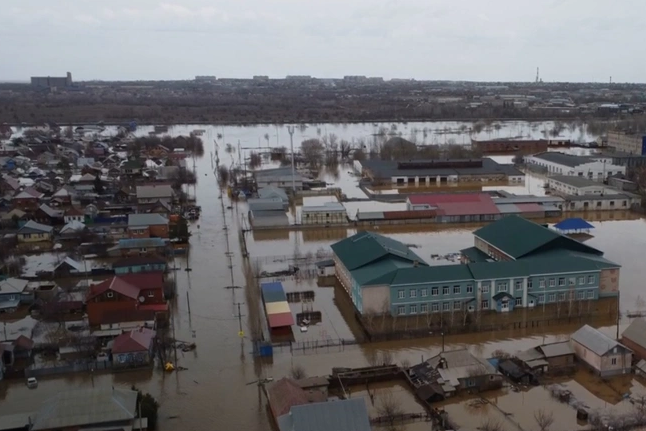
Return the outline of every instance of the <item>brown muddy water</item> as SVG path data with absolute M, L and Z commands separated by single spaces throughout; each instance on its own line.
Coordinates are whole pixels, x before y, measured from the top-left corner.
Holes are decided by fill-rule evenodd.
M 136 386 L 153 394 L 160 402 L 160 430 L 205 430 L 242 429 L 252 431 L 265 431 L 270 429 L 264 403 L 254 382 L 260 377 L 279 378 L 288 374 L 293 364 L 301 364 L 309 375 L 329 374 L 335 366 L 356 367 L 367 365 L 367 356 L 376 351 L 390 350 L 397 361 L 407 360 L 414 363 L 438 353 L 442 342 L 436 338 L 393 342 L 305 352 L 292 355 L 287 351 L 277 351 L 272 361 L 261 364 L 252 357 L 250 340 L 238 337 L 237 303 L 245 303 L 243 289 L 225 289 L 230 283 L 224 230 L 225 222 L 229 229 L 229 242 L 233 255 L 234 284 L 245 285 L 236 225 L 244 213 L 244 204 L 235 205 L 223 218 L 216 181 L 209 156 L 198 161 L 197 200 L 204 210 L 202 219 L 193 224 L 190 256 L 177 259 L 178 296 L 173 305 L 177 340 L 197 342 L 197 349 L 189 353 L 178 352 L 178 361 L 187 371 L 165 374 L 159 370 L 96 375 L 80 374 L 41 380 L 37 390 L 28 390 L 23 381 L 0 382 L 0 415 L 34 410 L 42 401 L 62 390 L 85 387 Z M 643 306 L 638 299 L 646 296 L 641 275 L 643 252 L 646 248 L 646 223 L 641 219 L 636 220 L 595 222 L 594 237 L 588 243 L 605 251 L 607 257 L 622 264 L 621 285 L 621 306 L 625 311 Z M 253 258 L 300 253 L 315 252 L 320 248 L 328 250 L 331 243 L 355 232 L 351 229 L 326 229 L 315 231 L 248 234 L 248 248 Z M 446 337 L 446 348 L 468 347 L 475 354 L 486 356 L 498 349 L 514 352 L 542 343 L 561 339 L 578 328 L 563 326 L 531 331 L 487 333 Z M 398 230 L 381 230 L 397 239 L 417 247 L 416 251 L 429 261 L 431 254 L 446 255 L 473 244 L 472 231 L 476 226 L 465 225 L 442 230 L 435 226 L 415 233 Z M 350 329 L 333 303 L 333 289 L 318 287 L 312 280 L 297 282 L 285 279 L 286 290 L 312 290 L 316 292 L 315 307 L 321 307 L 327 335 L 345 337 Z M 497 396 L 502 409 L 508 410 L 521 409 L 524 403 L 531 405 L 542 403 L 557 410 L 538 387 L 527 393 Z M 407 409 L 418 411 L 420 405 L 401 387 L 397 387 Z M 321 329 L 313 328 L 307 334 L 296 334 L 300 341 L 322 337 Z M 248 333 L 247 319 L 250 311 L 242 304 L 242 328 Z M 454 410 L 459 419 L 465 419 L 463 404 L 455 404 Z M 430 425 L 422 423 L 408 425 L 409 430 L 428 429 Z M 596 402 L 593 394 L 580 393 L 590 403 Z M 606 332 L 614 335 L 615 327 L 607 327 Z M 14 322 L 9 331 L 20 326 L 22 322 Z M 574 411 L 564 412 L 564 416 L 574 416 Z M 193 271 L 183 271 L 188 264 Z

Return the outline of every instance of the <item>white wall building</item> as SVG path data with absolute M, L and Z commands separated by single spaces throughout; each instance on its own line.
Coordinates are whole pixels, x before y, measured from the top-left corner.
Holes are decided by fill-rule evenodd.
M 596 156 L 579 156 L 557 152 L 546 152 L 524 157 L 528 165 L 540 166 L 547 171 L 548 176 L 556 175 L 575 176 L 582 177 L 598 181 L 602 181 L 610 176 L 620 173 L 625 175 L 626 167 L 612 164 L 612 160 L 610 157 Z
M 577 196 L 590 195 L 617 194 L 617 190 L 607 187 L 603 183 L 583 177 L 562 175 L 557 175 L 548 178 L 548 184 L 550 189 L 562 195 L 573 195 Z

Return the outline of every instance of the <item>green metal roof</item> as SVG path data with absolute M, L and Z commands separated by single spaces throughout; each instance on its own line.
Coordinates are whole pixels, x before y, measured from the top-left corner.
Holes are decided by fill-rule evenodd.
M 361 231 L 352 236 L 335 243 L 331 247 L 333 251 L 349 271 L 354 270 L 389 255 L 400 259 L 407 260 L 411 262 L 418 261 L 420 265 L 427 265 L 424 261 L 404 244 L 393 239 L 371 232 Z
M 483 262 L 466 264 L 413 267 L 401 268 L 389 271 L 385 271 L 373 278 L 367 277 L 367 282 L 359 282 L 363 285 L 383 285 L 400 286 L 427 283 L 446 283 L 469 280 L 509 279 L 531 276 L 569 274 L 579 272 L 596 272 L 606 268 L 620 266 L 597 256 L 590 258 L 564 255 L 559 257 L 541 258 L 531 258 L 515 261 Z
M 598 250 L 572 239 L 562 235 L 555 231 L 535 223 L 519 216 L 512 215 L 503 218 L 481 228 L 474 232 L 475 236 L 480 238 L 515 259 L 520 258 L 531 253 L 553 241 L 558 240 L 559 242 L 558 246 L 562 248 L 573 249 L 592 254 L 602 255 L 603 253 Z
M 459 251 L 460 253 L 468 258 L 472 262 L 486 262 L 492 259 L 489 256 L 480 250 L 476 247 L 470 247 Z
M 390 279 L 392 279 L 394 273 L 399 269 L 413 266 L 413 262 L 392 258 L 383 258 L 374 262 L 370 263 L 355 270 L 351 271 L 352 276 L 360 285 L 371 284 L 379 284 L 372 281 L 379 278 L 391 274 Z M 387 279 L 386 277 L 382 282 Z

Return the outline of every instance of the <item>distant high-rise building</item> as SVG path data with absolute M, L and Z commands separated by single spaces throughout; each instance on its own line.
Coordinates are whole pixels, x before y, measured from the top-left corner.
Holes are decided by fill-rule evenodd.
M 216 76 L 195 76 L 195 81 L 198 82 L 214 82 L 217 80 Z
M 65 77 L 31 77 L 31 86 L 39 88 L 64 88 L 72 86 L 72 74 L 68 71 Z
M 608 131 L 607 136 L 607 145 L 619 152 L 635 155 L 646 155 L 646 135 L 643 133 L 634 133 L 630 131 Z

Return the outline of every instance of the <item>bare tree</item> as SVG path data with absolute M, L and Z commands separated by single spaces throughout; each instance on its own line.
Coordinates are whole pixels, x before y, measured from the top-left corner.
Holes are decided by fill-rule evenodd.
M 290 374 L 292 378 L 297 380 L 302 379 L 307 377 L 306 372 L 303 366 L 298 364 L 292 366 L 290 372 Z
M 492 352 L 492 358 L 503 359 L 507 359 L 511 357 L 511 355 L 505 351 L 501 349 L 497 349 Z
M 411 366 L 410 360 L 406 359 L 402 359 L 400 362 L 401 368 L 406 369 L 410 368 Z
M 369 366 L 378 366 L 379 364 L 379 355 L 377 351 L 372 349 L 366 352 L 366 360 Z
M 538 426 L 540 431 L 548 431 L 551 426 L 553 425 L 554 421 L 554 417 L 553 412 L 549 411 L 544 408 L 540 408 L 534 412 L 534 418 Z
M 401 402 L 394 395 L 392 391 L 386 390 L 387 391 L 382 391 L 378 394 L 376 408 L 377 413 L 382 420 L 386 423 L 386 429 L 389 431 L 394 431 L 398 429 L 397 422 L 400 421 L 404 413 Z
M 503 431 L 504 428 L 503 428 L 502 424 L 498 421 L 490 419 L 488 419 L 477 428 L 481 431 Z
M 306 163 L 310 165 L 310 167 L 318 167 L 321 163 L 323 159 L 324 150 L 324 146 L 320 140 L 316 139 L 307 139 L 301 143 L 301 151 L 304 159 Z
M 379 361 L 379 365 L 392 365 L 394 361 L 393 357 L 392 352 L 385 350 L 380 353 Z
M 251 152 L 249 158 L 249 168 L 253 170 L 261 166 L 262 162 L 262 158 L 261 158 L 260 154 L 259 154 L 255 152 Z

